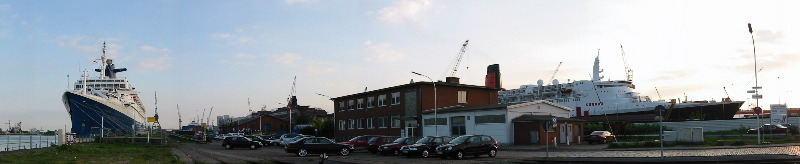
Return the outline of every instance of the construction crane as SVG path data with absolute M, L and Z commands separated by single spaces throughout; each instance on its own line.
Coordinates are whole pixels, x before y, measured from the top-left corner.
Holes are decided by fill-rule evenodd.
M 553 79 L 554 81 L 555 77 L 559 70 L 561 65 L 563 62 L 559 62 L 559 63 L 551 76 L 550 80 L 549 80 L 551 83 L 552 85 Z
M 179 120 L 178 119 L 179 123 L 179 128 L 177 129 L 181 129 L 182 123 L 181 115 L 180 114 L 179 106 L 177 103 L 176 106 L 178 112 Z
M 659 100 L 663 100 L 659 91 L 656 86 L 655 89 L 659 97 Z
M 626 75 L 627 82 L 628 81 L 632 81 L 632 69 L 630 69 L 628 63 L 626 59 L 624 50 L 622 45 L 620 45 L 622 58 L 623 59 Z
M 726 88 L 727 87 L 723 87 L 723 89 L 725 92 L 727 97 L 721 101 L 725 102 L 730 102 L 731 100 Z
M 458 54 L 451 64 L 450 64 L 448 68 L 451 68 L 449 74 L 450 75 L 445 77 L 454 77 L 457 71 L 458 71 L 458 67 L 460 66 L 460 63 L 465 53 L 469 40 L 466 40 L 463 44 Z M 446 74 L 444 75 L 449 75 L 447 74 Z
M 213 107 L 212 106 L 209 112 L 209 114 L 206 120 L 207 125 L 210 125 L 211 121 L 210 120 L 211 115 L 213 111 Z

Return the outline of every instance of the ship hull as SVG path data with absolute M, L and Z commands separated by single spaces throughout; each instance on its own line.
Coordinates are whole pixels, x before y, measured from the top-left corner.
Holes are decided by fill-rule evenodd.
M 734 115 L 740 110 L 739 108 L 743 105 L 744 101 L 735 101 L 731 102 L 698 103 L 687 103 L 677 104 L 670 112 L 668 108 L 664 114 L 665 116 L 664 121 L 674 121 L 697 120 L 720 120 L 733 119 Z M 658 114 L 655 109 L 638 112 L 618 113 L 603 115 L 594 115 L 586 117 L 577 117 L 578 119 L 582 119 L 588 122 L 651 122 L 658 121 Z
M 113 107 L 108 104 L 100 102 L 101 100 L 94 99 L 80 94 L 68 91 L 63 94 L 62 99 L 70 116 L 72 126 L 71 131 L 81 137 L 89 137 L 103 133 L 107 134 L 112 133 L 122 134 L 123 133 L 132 133 L 134 128 L 132 126 L 138 123 L 133 118 L 120 111 L 129 110 L 122 107 Z M 101 132 L 101 128 L 106 129 Z

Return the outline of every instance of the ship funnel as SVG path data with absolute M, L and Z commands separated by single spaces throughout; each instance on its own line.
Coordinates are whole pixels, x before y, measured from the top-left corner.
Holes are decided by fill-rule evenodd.
M 495 88 L 502 88 L 501 83 L 500 77 L 499 64 L 492 64 L 487 67 L 487 74 L 485 78 L 485 85 L 486 87 Z

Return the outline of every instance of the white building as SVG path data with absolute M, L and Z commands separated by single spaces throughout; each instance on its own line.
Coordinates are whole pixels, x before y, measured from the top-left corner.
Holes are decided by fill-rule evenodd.
M 526 144 L 537 143 L 543 144 L 546 143 L 538 138 L 544 138 L 548 135 L 552 138 L 557 138 L 559 143 L 575 142 L 579 140 L 579 136 L 583 133 L 583 120 L 569 118 L 570 108 L 547 101 L 541 100 L 538 101 L 514 104 L 501 104 L 467 107 L 449 107 L 437 109 L 435 113 L 431 110 L 422 112 L 423 123 L 422 127 L 424 136 L 457 136 L 469 134 L 480 134 L 489 135 L 496 139 L 500 144 Z M 556 118 L 558 133 L 553 127 L 545 129 L 545 123 L 552 122 L 552 118 Z M 435 116 L 439 117 L 437 122 L 432 121 Z M 548 130 L 551 134 L 545 134 L 543 130 Z

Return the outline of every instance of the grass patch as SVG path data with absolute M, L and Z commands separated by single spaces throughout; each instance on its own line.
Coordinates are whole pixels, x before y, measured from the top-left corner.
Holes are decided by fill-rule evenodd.
M 56 146 L 51 149 L 36 151 L 20 154 L 0 156 L 0 163 L 181 163 L 171 152 L 171 147 L 167 146 L 139 145 L 120 143 L 91 143 L 89 144 Z

